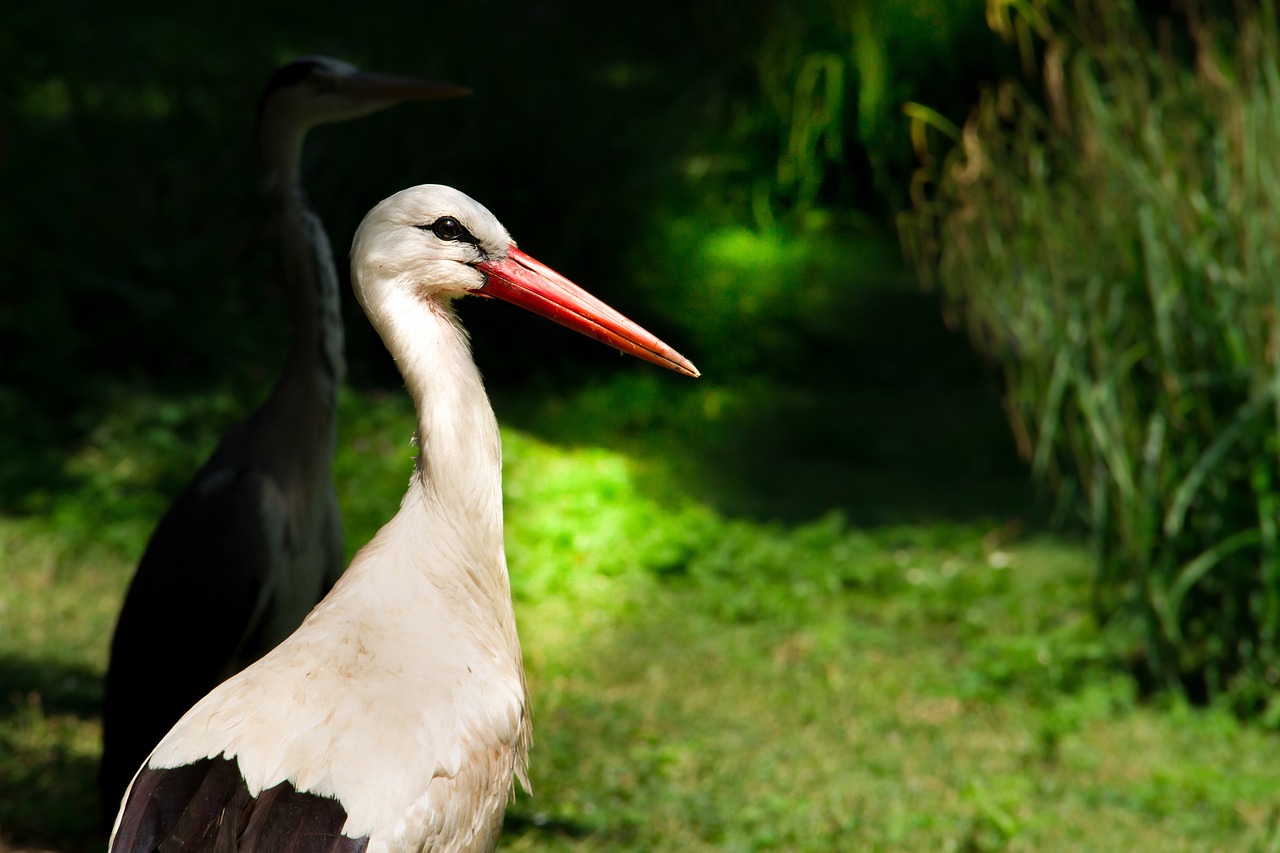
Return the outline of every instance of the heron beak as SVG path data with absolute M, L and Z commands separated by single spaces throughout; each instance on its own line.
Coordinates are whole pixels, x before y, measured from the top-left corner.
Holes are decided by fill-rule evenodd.
M 656 337 L 571 281 L 512 245 L 503 259 L 478 263 L 476 267 L 487 275 L 486 281 L 474 294 L 504 300 L 624 352 L 687 376 L 698 377 L 700 373 L 693 364 Z
M 452 84 L 386 74 L 360 71 L 352 74 L 341 82 L 341 91 L 350 97 L 362 101 L 395 103 L 409 101 L 438 100 L 472 95 L 470 88 Z

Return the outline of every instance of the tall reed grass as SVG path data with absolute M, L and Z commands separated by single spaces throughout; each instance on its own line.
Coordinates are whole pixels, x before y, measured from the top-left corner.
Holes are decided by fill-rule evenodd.
M 1249 712 L 1265 708 L 1280 676 L 1280 487 L 1277 463 L 1280 441 L 1280 47 L 1274 6 L 1243 8 L 1226 20 L 1191 13 L 1153 23 L 1142 20 L 1132 1 L 1082 0 L 1073 6 L 989 0 L 989 21 L 1024 45 L 1023 57 L 1038 64 L 1039 92 L 1009 81 L 984 93 L 948 154 L 934 159 L 924 150 L 911 210 L 900 219 L 903 241 L 928 279 L 941 287 L 954 318 L 1005 375 L 1007 412 L 1020 446 L 1038 474 L 1082 512 L 1097 548 L 1096 606 L 1112 625 L 1131 631 L 1135 658 L 1157 685 L 1184 689 L 1194 697 L 1223 697 Z

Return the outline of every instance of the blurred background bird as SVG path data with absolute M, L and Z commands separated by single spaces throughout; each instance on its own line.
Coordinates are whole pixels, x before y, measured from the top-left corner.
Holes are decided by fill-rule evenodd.
M 337 397 L 346 372 L 338 277 L 324 225 L 309 205 L 301 183 L 301 156 L 308 132 L 317 125 L 361 117 L 404 101 L 449 98 L 469 94 L 462 86 L 367 72 L 337 59 L 315 56 L 297 59 L 277 68 L 266 85 L 259 106 L 258 144 L 263 187 L 279 230 L 292 316 L 292 336 L 284 366 L 267 399 L 249 417 L 232 427 L 156 526 L 131 583 L 115 629 L 104 690 L 102 760 L 99 778 L 104 818 L 111 820 L 127 783 L 160 738 L 197 699 L 282 641 L 334 584 L 344 565 L 341 519 L 331 474 L 337 424 Z

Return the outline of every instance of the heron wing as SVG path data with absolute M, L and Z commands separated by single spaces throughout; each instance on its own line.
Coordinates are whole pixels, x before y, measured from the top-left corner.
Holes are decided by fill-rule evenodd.
M 346 566 L 342 528 L 341 513 L 336 493 L 331 487 L 327 494 L 326 507 L 327 524 L 325 526 L 328 534 L 327 563 L 323 578 L 323 586 L 317 599 L 317 603 L 325 596 L 345 571 Z
M 113 812 L 134 772 L 179 717 L 212 688 L 252 660 L 238 659 L 257 619 L 265 608 L 276 579 L 286 517 L 275 507 L 278 491 L 268 477 L 255 470 L 221 466 L 216 455 L 169 509 L 154 532 L 127 593 L 113 639 L 103 703 L 104 749 L 101 777 L 105 811 Z

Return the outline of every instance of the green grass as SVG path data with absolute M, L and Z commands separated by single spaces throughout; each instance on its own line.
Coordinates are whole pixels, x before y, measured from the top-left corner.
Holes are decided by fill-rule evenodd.
M 946 521 L 942 500 L 880 508 L 886 519 L 855 524 L 865 510 L 857 501 L 801 521 L 772 521 L 724 509 L 735 504 L 714 483 L 690 489 L 690 470 L 730 438 L 743 401 L 763 392 L 624 375 L 615 384 L 503 404 L 522 427 L 504 426 L 509 555 L 534 707 L 533 796 L 516 796 L 505 850 L 1275 850 L 1277 735 L 1215 711 L 1142 703 L 1088 614 L 1089 555 L 1070 540 L 1016 525 L 1036 513 Z M 147 464 L 160 433 L 195 458 L 223 404 L 189 404 L 179 416 L 141 397 L 66 460 L 70 490 L 44 496 L 40 512 L 0 519 L 0 619 L 0 834 L 14 845 L 73 851 L 100 849 L 93 782 L 99 732 L 96 708 L 111 622 L 149 523 L 124 497 L 166 479 L 165 466 Z M 395 508 L 409 471 L 411 412 L 401 393 L 353 391 L 343 399 L 343 444 L 337 467 L 351 545 L 364 540 Z M 877 414 L 891 429 L 921 405 L 908 394 Z M 583 425 L 557 444 L 546 435 L 571 421 Z M 945 477 L 938 484 L 953 491 L 970 476 Z M 595 410 L 609 410 L 612 420 L 589 428 Z M 970 386 L 969 407 L 993 406 Z M 788 516 L 782 491 L 774 515 Z M 175 436 L 200 436 L 189 449 Z

